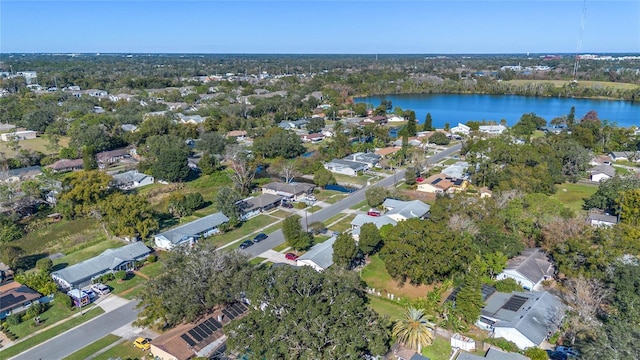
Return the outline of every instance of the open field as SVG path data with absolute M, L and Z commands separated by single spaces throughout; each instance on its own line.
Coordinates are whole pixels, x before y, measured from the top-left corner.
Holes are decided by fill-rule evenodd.
M 392 321 L 400 319 L 406 310 L 403 306 L 396 302 L 380 297 L 372 295 L 367 295 L 369 299 L 369 307 L 373 309 L 377 313 L 382 316 L 386 316 Z
M 93 245 L 81 248 L 75 251 L 71 252 L 64 256 L 56 259 L 53 262 L 54 265 L 58 265 L 65 264 L 65 266 L 69 266 L 91 258 L 96 256 L 108 249 L 120 247 L 126 245 L 123 241 L 117 240 L 105 240 L 97 242 Z
M 582 208 L 585 199 L 596 193 L 598 187 L 595 183 L 594 185 L 581 184 L 563 183 L 565 184 L 556 185 L 556 193 L 551 196 L 561 202 L 563 205 L 572 210 L 577 214 L 586 213 Z
M 16 344 L 4 350 L 0 351 L 0 359 L 7 359 L 25 351 L 45 341 L 54 337 L 87 321 L 105 312 L 100 307 L 96 307 L 86 312 L 81 316 L 72 318 L 61 324 Z
M 82 360 L 88 358 L 92 355 L 110 345 L 120 340 L 121 338 L 115 335 L 110 334 L 106 336 L 83 348 L 64 358 L 63 360 Z
M 22 149 L 26 149 L 44 153 L 44 154 L 48 155 L 54 152 L 47 150 L 46 145 L 48 145 L 48 141 L 42 137 L 37 137 L 36 139 L 20 140 L 19 144 Z M 7 142 L 0 141 L 0 152 L 5 153 L 6 158 L 11 158 L 15 157 L 16 153 L 13 149 L 10 148 Z M 69 137 L 61 137 L 59 145 L 62 147 L 67 147 L 69 143 L 70 139 Z
M 608 87 L 622 90 L 637 89 L 639 85 L 627 83 L 610 82 L 600 81 L 582 81 L 582 80 L 578 82 L 578 86 L 583 87 L 602 87 L 600 88 Z M 550 83 L 557 87 L 561 87 L 570 83 L 570 81 L 564 80 L 510 80 L 504 82 L 508 84 L 521 85 L 535 83 Z
M 105 233 L 100 228 L 98 222 L 93 219 L 80 219 L 68 221 L 66 220 L 35 230 L 12 243 L 20 247 L 28 254 L 65 252 L 76 247 L 89 242 L 94 243 L 101 239 L 105 239 Z
M 121 343 L 99 355 L 92 359 L 98 360 L 119 359 L 143 359 L 146 354 L 145 352 L 141 350 L 134 347 L 130 341 L 122 341 Z
M 384 262 L 380 259 L 378 255 L 370 256 L 370 263 L 365 266 L 361 272 L 361 278 L 367 283 L 368 287 L 373 288 L 377 291 L 390 293 L 400 297 L 407 297 L 411 299 L 417 299 L 425 296 L 433 287 L 424 285 L 416 286 L 406 283 L 401 285 L 391 278 L 385 267 Z

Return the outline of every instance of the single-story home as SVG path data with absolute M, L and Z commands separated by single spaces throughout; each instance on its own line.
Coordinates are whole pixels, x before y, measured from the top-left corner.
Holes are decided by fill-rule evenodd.
M 487 351 L 483 356 L 478 355 L 467 352 L 461 351 L 455 359 L 456 360 L 529 360 L 528 357 L 517 353 L 505 352 L 496 348 L 490 347 Z
M 4 319 L 10 315 L 23 312 L 35 301 L 39 300 L 42 296 L 41 294 L 22 284 L 15 281 L 11 281 L 4 284 L 0 285 L 0 320 Z
M 140 173 L 136 170 L 132 170 L 122 173 L 113 175 L 113 182 L 115 186 L 123 190 L 133 189 L 136 188 L 152 184 L 154 183 L 154 179 L 152 176 Z
M 618 224 L 618 217 L 613 215 L 597 213 L 589 213 L 587 218 L 587 222 L 592 226 L 597 227 L 609 227 Z
M 215 359 L 223 358 L 227 337 L 224 333 L 224 326 L 232 321 L 245 315 L 249 308 L 244 304 L 240 302 L 236 302 L 217 309 L 211 314 L 200 319 L 196 322 L 192 323 L 181 324 L 157 337 L 150 342 L 150 353 L 154 359 L 161 360 L 188 360 L 196 357 L 200 358 Z
M 607 180 L 615 176 L 616 173 L 614 168 L 612 166 L 604 164 L 600 164 L 602 165 L 597 165 L 587 170 L 590 175 L 590 180 L 595 182 L 599 182 L 605 180 Z
M 312 134 L 300 135 L 300 139 L 304 142 L 314 143 L 318 143 L 324 140 L 325 136 L 321 133 L 314 133 Z
M 298 120 L 292 121 L 288 120 L 284 120 L 279 123 L 278 126 L 279 127 L 286 130 L 295 129 L 301 129 L 305 127 L 310 121 L 310 119 L 300 119 Z
M 324 168 L 334 173 L 346 175 L 351 176 L 356 176 L 363 173 L 371 167 L 364 163 L 339 159 L 334 159 L 324 164 Z
M 122 148 L 113 150 L 101 152 L 96 154 L 96 160 L 100 168 L 104 168 L 108 165 L 117 163 L 122 159 L 131 157 L 130 150 L 129 148 Z
M 4 133 L 0 134 L 0 139 L 3 141 L 24 140 L 31 139 L 35 139 L 36 137 L 36 131 L 29 130 L 25 130 L 23 131 L 19 131 Z
M 610 153 L 611 159 L 613 162 L 622 161 L 640 161 L 640 153 L 638 152 L 626 151 L 623 151 L 619 152 L 612 152 Z
M 207 237 L 220 232 L 219 227 L 229 221 L 229 218 L 221 212 L 218 212 L 179 226 L 154 236 L 155 245 L 159 248 L 165 250 L 170 250 L 174 247 L 179 245 L 186 244 L 193 245 L 200 237 Z
M 58 173 L 61 172 L 66 172 L 80 170 L 84 168 L 84 163 L 83 159 L 62 159 L 46 166 L 54 172 Z
M 359 152 L 357 153 L 351 154 L 343 158 L 343 160 L 365 164 L 370 168 L 372 168 L 381 160 L 381 156 L 374 153 L 367 153 Z
M 417 185 L 417 191 L 425 192 L 427 193 L 442 194 L 451 192 L 451 189 L 453 185 L 453 179 L 449 177 L 444 174 L 436 174 L 438 175 L 433 175 L 426 179 L 422 182 Z
M 234 130 L 232 131 L 227 132 L 226 137 L 230 137 L 235 138 L 238 140 L 241 140 L 247 137 L 247 132 L 243 130 Z
M 79 263 L 54 272 L 51 275 L 53 279 L 61 288 L 68 289 L 76 288 L 77 289 L 87 286 L 95 279 L 107 273 L 114 273 L 121 270 L 129 271 L 135 269 L 135 263 L 146 258 L 152 251 L 142 242 L 135 242 L 119 248 L 112 249 L 108 249 L 97 256 Z
M 297 266 L 311 266 L 315 270 L 319 272 L 323 271 L 330 267 L 333 263 L 333 245 L 338 237 L 334 236 L 333 237 L 321 243 L 315 245 L 307 252 L 298 258 L 296 262 Z
M 383 215 L 389 217 L 398 222 L 414 218 L 419 218 L 423 219 L 429 216 L 430 206 L 419 200 L 408 201 L 404 201 L 388 198 L 386 198 L 382 205 L 387 212 Z
M 393 226 L 397 225 L 397 221 L 390 217 L 385 215 L 379 216 L 372 216 L 360 214 L 357 214 L 351 222 L 352 236 L 357 240 L 359 239 L 360 230 L 361 226 L 367 223 L 371 223 L 375 225 L 379 229 L 385 225 L 389 224 Z
M 249 198 L 242 200 L 238 203 L 241 213 L 241 220 L 245 221 L 253 217 L 258 215 L 264 211 L 277 207 L 281 203 L 283 196 L 266 193 L 258 196 Z
M 491 134 L 502 134 L 506 129 L 507 128 L 503 125 L 480 125 L 479 127 L 479 131 L 484 133 Z
M 507 265 L 503 272 L 497 275 L 497 280 L 502 280 L 508 278 L 514 279 L 520 285 L 527 290 L 534 290 L 544 281 L 552 278 L 555 270 L 554 266 L 542 249 L 538 248 L 527 248 L 520 255 L 508 260 Z
M 121 127 L 122 130 L 126 132 L 135 132 L 139 129 L 138 128 L 136 125 L 132 124 L 122 124 Z
M 401 150 L 401 147 L 384 147 L 386 148 L 382 148 L 375 151 L 375 154 L 380 156 L 381 158 L 385 158 L 396 153 L 397 152 Z
M 567 308 L 559 298 L 546 291 L 520 292 L 515 291 L 511 293 L 494 292 L 486 301 L 486 305 L 482 308 L 480 317 L 476 324 L 480 328 L 493 331 L 495 338 L 501 337 L 513 342 L 521 349 L 540 346 L 543 342 L 557 330 Z
M 296 201 L 307 196 L 308 195 L 312 194 L 316 186 L 314 184 L 302 183 L 295 182 L 287 183 L 272 182 L 262 186 L 262 194 L 270 194 L 282 196 L 288 199 Z
M 177 115 L 179 119 L 179 122 L 183 124 L 189 124 L 198 125 L 204 123 L 205 119 L 205 118 L 199 115 L 188 115 L 188 116 L 181 113 L 178 113 Z
M 40 166 L 36 165 L 22 168 L 12 169 L 4 171 L 0 171 L 0 182 L 9 183 L 14 183 L 36 178 L 38 176 L 42 174 L 42 170 Z
M 469 135 L 471 130 L 470 127 L 464 124 L 460 123 L 458 123 L 458 125 L 449 129 L 452 134 L 465 135 Z
M 457 161 L 457 162 L 448 166 L 440 172 L 445 175 L 451 178 L 456 179 L 463 179 L 467 178 L 467 170 L 469 167 L 469 163 L 464 161 Z

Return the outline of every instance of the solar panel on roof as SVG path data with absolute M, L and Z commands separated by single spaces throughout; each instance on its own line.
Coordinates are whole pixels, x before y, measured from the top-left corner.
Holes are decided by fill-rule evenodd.
M 230 319 L 228 320 L 232 320 L 235 319 L 235 315 L 234 315 L 226 309 L 224 309 L 223 308 L 222 313 Z
M 208 335 L 210 335 L 216 330 L 206 321 L 201 324 L 200 325 L 201 328 L 206 331 Z
M 513 311 L 518 311 L 522 306 L 528 299 L 529 298 L 517 295 L 513 295 L 502 307 L 503 309 Z
M 191 330 L 188 331 L 188 333 L 198 342 L 200 342 L 204 339 L 193 329 Z
M 236 303 L 235 302 L 234 307 L 238 312 L 240 314 L 244 313 L 247 309 L 242 303 Z
M 208 334 L 202 329 L 198 326 L 193 329 L 194 330 L 204 339 L 204 338 L 208 337 Z
M 195 329 L 205 338 L 211 335 L 212 331 L 211 331 L 206 327 L 202 324 L 199 324 Z
M 239 315 L 239 312 L 236 310 L 231 306 L 232 307 L 227 307 L 227 310 L 231 313 L 236 317 Z
M 196 345 L 196 342 L 192 339 L 186 334 L 182 334 L 181 337 L 188 345 L 192 347 Z
M 209 322 L 214 326 L 215 326 L 216 329 L 220 329 L 222 328 L 222 324 L 220 324 L 217 320 L 213 319 L 209 319 Z
M 431 184 L 434 185 L 435 185 L 442 181 L 442 179 L 440 178 L 435 179 L 434 182 L 433 180 Z

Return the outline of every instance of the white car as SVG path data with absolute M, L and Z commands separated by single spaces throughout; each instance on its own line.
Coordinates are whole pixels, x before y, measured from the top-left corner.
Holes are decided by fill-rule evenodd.
M 309 195 L 305 197 L 307 198 L 305 199 L 312 201 L 317 201 L 316 197 L 313 195 Z
M 107 286 L 103 284 L 99 283 L 95 284 L 94 283 L 91 287 L 92 290 L 99 294 L 104 295 L 110 293 L 110 288 Z

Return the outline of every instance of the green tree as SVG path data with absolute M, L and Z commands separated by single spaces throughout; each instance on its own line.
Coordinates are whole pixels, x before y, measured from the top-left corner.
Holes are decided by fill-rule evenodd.
M 433 126 L 433 122 L 432 117 L 430 113 L 427 113 L 423 127 L 423 131 L 431 131 L 435 130 Z
M 235 191 L 228 187 L 222 187 L 217 193 L 214 199 L 214 204 L 217 209 L 230 219 L 230 223 L 237 223 L 239 220 L 241 215 L 239 207 L 237 204 L 241 199 L 240 195 Z
M 597 208 L 613 214 L 619 214 L 619 208 L 617 202 L 623 192 L 640 187 L 640 179 L 634 176 L 616 176 L 599 184 L 598 189 L 593 195 L 585 200 L 584 210 L 585 209 Z
M 131 194 L 113 193 L 102 202 L 100 207 L 106 217 L 107 228 L 114 234 L 118 236 L 128 236 L 130 237 L 139 235 L 143 238 L 147 237 L 153 232 L 159 229 L 159 225 L 151 208 L 145 197 L 137 194 Z
M 21 238 L 25 234 L 22 228 L 10 218 L 3 214 L 0 217 L 0 242 L 10 242 Z
M 406 129 L 408 137 L 409 136 L 415 136 L 417 132 L 417 125 L 415 112 L 412 110 L 406 110 L 408 111 L 404 111 L 404 116 L 407 121 Z
M 366 223 L 361 226 L 360 229 L 359 239 L 358 243 L 359 249 L 364 255 L 371 255 L 378 251 L 382 245 L 383 239 L 378 228 L 372 223 Z
M 324 118 L 316 117 L 311 119 L 309 123 L 306 126 L 307 131 L 308 129 L 309 134 L 315 133 L 319 133 L 324 128 L 325 124 Z
M 204 133 L 196 143 L 196 149 L 204 152 L 210 155 L 219 154 L 223 154 L 225 150 L 226 144 L 226 137 L 218 133 L 208 132 L 209 133 Z
M 429 142 L 438 145 L 447 145 L 450 143 L 450 139 L 447 137 L 445 133 L 439 132 L 434 132 L 429 138 Z
M 167 206 L 167 210 L 175 216 L 178 217 L 182 217 L 191 215 L 196 210 L 203 206 L 204 200 L 200 193 L 196 193 L 180 194 L 177 193 L 170 195 L 169 200 Z
M 333 245 L 333 261 L 335 265 L 343 268 L 350 269 L 352 268 L 357 257 L 358 253 L 358 248 L 353 238 L 350 234 L 346 233 L 340 233 L 337 238 Z
M 411 167 L 409 167 L 406 169 L 405 176 L 405 184 L 410 185 L 415 185 L 417 181 L 416 172 L 415 168 Z
M 257 272 L 251 279 L 248 288 L 247 296 L 252 304 L 264 304 L 260 307 L 252 307 L 246 316 L 229 324 L 225 332 L 229 335 L 228 346 L 231 351 L 245 354 L 251 359 L 353 359 L 362 358 L 366 355 L 376 356 L 386 354 L 389 349 L 390 337 L 386 322 L 367 306 L 367 298 L 357 274 L 343 271 L 327 271 L 319 273 L 307 266 L 296 269 L 288 267 L 272 268 Z
M 212 156 L 206 152 L 202 154 L 202 155 L 198 163 L 198 167 L 199 167 L 203 175 L 210 175 L 219 169 L 220 165 L 219 160 L 214 156 Z
M 575 106 L 572 106 L 570 110 L 570 112 L 567 117 L 567 124 L 570 126 L 574 124 L 575 122 Z
M 189 169 L 187 160 L 190 150 L 181 138 L 171 135 L 155 135 L 147 138 L 143 152 L 147 159 L 141 165 L 141 170 L 149 169 L 155 178 L 172 182 L 185 180 L 189 174 Z
M 53 266 L 53 263 L 51 259 L 52 258 L 46 257 L 36 261 L 36 268 L 42 271 L 49 273 Z
M 82 147 L 82 154 L 84 170 L 86 171 L 90 170 L 94 170 L 98 168 L 98 165 L 96 159 L 96 154 L 95 147 L 90 145 L 89 145 Z
M 290 215 L 284 219 L 282 226 L 283 235 L 285 240 L 288 245 L 297 250 L 301 250 L 308 249 L 311 245 L 312 238 L 309 233 L 304 231 L 300 222 L 301 217 L 297 215 Z
M 319 168 L 314 174 L 313 180 L 316 185 L 322 188 L 324 188 L 328 185 L 332 185 L 337 183 L 332 173 L 328 170 L 324 168 Z
M 470 266 L 470 270 L 465 277 L 465 281 L 457 295 L 455 303 L 457 309 L 467 324 L 472 324 L 476 322 L 481 314 L 481 309 L 484 305 L 481 289 L 482 285 L 480 277 L 478 273 L 478 267 L 481 261 L 480 259 L 476 259 Z
M 367 202 L 370 207 L 378 207 L 383 203 L 385 199 L 391 196 L 391 192 L 387 189 L 383 187 L 378 186 L 374 186 L 367 189 L 365 193 L 366 198 Z
M 90 214 L 92 211 L 97 209 L 100 202 L 106 198 L 112 191 L 110 187 L 111 177 L 103 172 L 95 170 L 91 171 L 83 171 L 75 172 L 64 179 L 63 186 L 64 191 L 61 195 L 58 204 L 64 211 L 66 218 L 72 218 Z
M 261 137 L 254 138 L 253 149 L 257 155 L 267 158 L 275 158 L 279 156 L 285 158 L 293 158 L 302 154 L 306 151 L 299 136 L 294 132 L 285 130 L 278 127 L 272 127 Z
M 619 197 L 617 201 L 618 206 L 620 210 L 620 221 L 624 223 L 635 227 L 640 224 L 640 189 L 634 189 L 621 192 Z
M 404 345 L 416 350 L 421 354 L 423 346 L 429 346 L 433 342 L 435 325 L 428 321 L 423 309 L 417 309 L 410 306 L 403 317 L 394 323 L 392 332 L 393 336 L 397 337 L 398 341 Z

